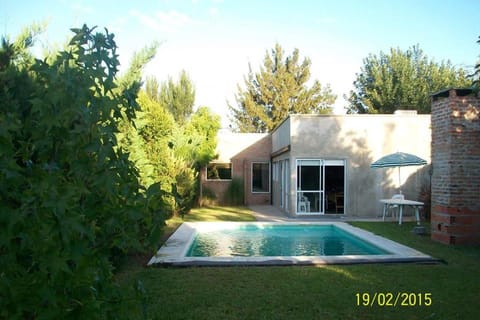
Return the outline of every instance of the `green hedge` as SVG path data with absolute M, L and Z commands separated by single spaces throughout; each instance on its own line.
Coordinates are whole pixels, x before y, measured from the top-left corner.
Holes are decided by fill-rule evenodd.
M 122 317 L 118 311 L 124 298 L 114 283 L 113 276 L 116 258 L 132 250 L 139 250 L 157 243 L 164 221 L 158 184 L 144 191 L 138 181 L 138 174 L 127 154 L 117 147 L 116 135 L 118 122 L 122 118 L 132 119 L 135 114 L 135 101 L 139 83 L 123 89 L 116 87 L 115 78 L 119 64 L 113 34 L 97 33 L 85 26 L 72 30 L 75 34 L 66 50 L 49 59 L 41 60 L 25 59 L 27 53 L 20 50 L 32 43 L 31 35 L 20 44 L 4 41 L 0 53 L 0 175 L 0 319 L 112 319 Z

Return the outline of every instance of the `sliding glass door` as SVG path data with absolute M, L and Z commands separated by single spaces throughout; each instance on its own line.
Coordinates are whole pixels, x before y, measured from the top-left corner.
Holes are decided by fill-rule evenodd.
M 323 184 L 324 168 L 322 160 L 310 160 L 297 160 L 297 188 L 296 192 L 297 204 L 297 214 L 324 214 L 323 205 Z
M 280 207 L 285 209 L 288 210 L 289 204 L 288 202 L 289 198 L 289 185 L 290 173 L 289 160 L 287 159 L 288 160 L 283 160 L 279 161 L 279 165 L 280 167 L 279 171 L 280 185 Z
M 344 183 L 345 179 L 344 160 L 303 159 L 298 159 L 296 163 L 297 174 L 296 195 L 296 210 L 297 214 L 306 214 L 344 213 Z

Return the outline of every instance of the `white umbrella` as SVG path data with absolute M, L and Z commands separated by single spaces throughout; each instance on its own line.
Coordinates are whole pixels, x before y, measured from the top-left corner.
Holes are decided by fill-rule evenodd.
M 407 153 L 399 152 L 395 152 L 397 153 L 390 154 L 383 157 L 374 162 L 369 166 L 372 168 L 385 168 L 398 167 L 399 183 L 399 191 L 401 195 L 401 190 L 400 167 L 405 166 L 415 166 L 424 165 L 428 163 L 423 159 L 411 154 Z

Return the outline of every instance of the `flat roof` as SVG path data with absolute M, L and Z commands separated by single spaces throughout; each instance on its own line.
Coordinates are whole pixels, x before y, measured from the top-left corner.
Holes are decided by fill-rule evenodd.
M 355 117 L 361 118 L 365 118 L 372 117 L 376 118 L 385 117 L 391 118 L 412 117 L 431 117 L 431 114 L 421 114 L 412 112 L 413 110 L 403 109 L 399 109 L 395 113 L 389 114 L 381 113 L 375 114 L 371 113 L 343 114 L 290 114 L 278 124 L 275 128 L 269 132 L 273 134 L 283 123 L 287 121 L 291 118 L 357 118 Z

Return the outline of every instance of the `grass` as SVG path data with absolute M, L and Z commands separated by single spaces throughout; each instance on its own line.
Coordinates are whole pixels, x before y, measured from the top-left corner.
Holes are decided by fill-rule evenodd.
M 214 207 L 209 207 L 193 208 L 190 213 L 184 216 L 184 221 L 191 221 L 189 222 L 198 221 L 254 221 L 256 220 L 251 210 L 245 207 L 220 207 L 212 206 Z
M 183 217 L 176 216 L 166 221 L 166 226 L 164 230 L 164 240 L 176 230 L 180 224 L 184 222 L 207 221 L 254 221 L 256 220 L 251 210 L 245 207 L 224 207 L 213 206 L 209 207 L 192 208 L 190 212 Z
M 480 293 L 480 247 L 451 247 L 434 242 L 428 237 L 411 234 L 413 223 L 404 223 L 401 227 L 395 223 L 365 222 L 355 222 L 354 225 L 407 245 L 445 261 L 435 265 L 398 264 L 386 265 L 377 264 L 365 265 L 310 267 L 231 267 L 163 268 L 146 268 L 141 265 L 131 265 L 128 272 L 121 277 L 121 286 L 129 291 L 137 280 L 143 281 L 147 294 L 143 305 L 134 299 L 125 305 L 131 319 L 411 319 L 475 319 L 479 312 L 478 297 Z M 416 293 L 416 306 L 397 306 L 393 307 L 362 306 L 362 300 L 357 301 L 357 294 L 369 293 L 372 297 L 375 293 Z M 234 218 L 252 220 L 248 210 L 233 208 L 200 209 L 185 217 L 191 221 L 206 219 L 210 221 Z M 431 294 L 432 306 L 418 305 L 418 294 L 427 294 Z M 241 210 L 241 216 L 235 216 L 235 210 Z

